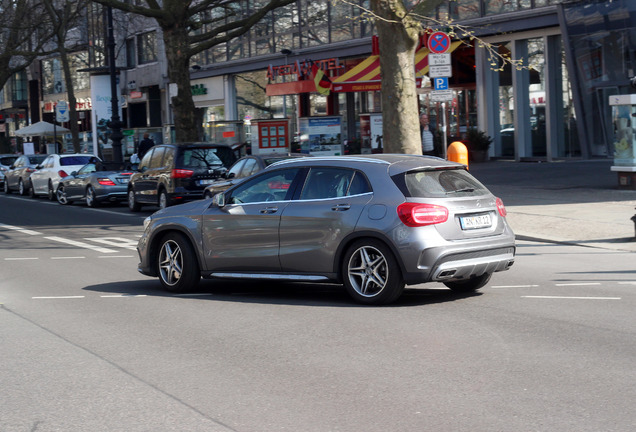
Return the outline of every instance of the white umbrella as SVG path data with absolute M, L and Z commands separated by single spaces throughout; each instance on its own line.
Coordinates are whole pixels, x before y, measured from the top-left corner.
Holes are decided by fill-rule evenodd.
M 52 136 L 58 134 L 66 133 L 70 132 L 70 130 L 61 126 L 57 126 L 47 122 L 43 121 L 38 122 L 15 131 L 15 135 L 23 137 L 30 136 Z

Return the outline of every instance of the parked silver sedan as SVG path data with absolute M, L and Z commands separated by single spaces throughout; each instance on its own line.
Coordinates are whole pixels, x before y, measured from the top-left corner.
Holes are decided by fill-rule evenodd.
M 20 195 L 25 195 L 29 192 L 30 178 L 31 174 L 35 171 L 38 164 L 42 163 L 47 156 L 48 155 L 37 154 L 32 155 L 22 155 L 17 158 L 6 173 L 4 187 L 4 191 L 8 194 L 15 190 L 17 190 Z
M 127 200 L 127 187 L 132 171 L 124 169 L 124 165 L 120 163 L 108 162 L 103 162 L 99 160 L 94 160 L 61 180 L 56 191 L 56 196 L 59 203 L 63 205 L 70 204 L 75 201 L 81 200 L 85 200 L 88 207 L 96 207 L 105 202 L 122 202 Z
M 250 279 L 340 282 L 356 301 L 367 304 L 386 304 L 398 299 L 406 285 L 437 281 L 456 291 L 474 291 L 486 285 L 493 273 L 509 269 L 515 257 L 515 237 L 505 219 L 505 208 L 501 200 L 495 197 L 460 164 L 431 157 L 395 154 L 323 157 L 291 159 L 274 164 L 252 177 L 209 200 L 199 201 L 161 210 L 146 219 L 144 232 L 138 244 L 140 262 L 138 269 L 142 274 L 157 277 L 165 289 L 176 293 L 191 290 L 201 278 Z

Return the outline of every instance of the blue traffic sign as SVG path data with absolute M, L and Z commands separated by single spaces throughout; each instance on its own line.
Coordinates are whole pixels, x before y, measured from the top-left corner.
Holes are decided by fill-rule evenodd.
M 428 45 L 429 50 L 433 53 L 439 54 L 447 52 L 450 48 L 451 42 L 450 36 L 444 32 L 439 31 L 435 32 L 429 36 L 427 45 Z
M 434 86 L 434 90 L 445 90 L 449 89 L 448 84 L 448 77 L 437 77 L 433 79 Z

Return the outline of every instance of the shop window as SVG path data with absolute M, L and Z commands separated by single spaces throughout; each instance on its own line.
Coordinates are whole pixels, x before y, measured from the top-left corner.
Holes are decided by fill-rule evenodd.
M 517 8 L 517 0 L 490 0 L 485 3 L 486 8 L 485 13 L 486 15 L 490 15 L 504 13 L 516 10 Z
M 461 20 L 479 17 L 481 13 L 480 8 L 481 0 L 457 0 L 449 3 L 450 9 L 450 14 L 452 19 L 457 20 Z

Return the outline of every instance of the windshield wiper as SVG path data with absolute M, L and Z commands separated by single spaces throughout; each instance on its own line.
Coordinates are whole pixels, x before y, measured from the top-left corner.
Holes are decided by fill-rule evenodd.
M 446 194 L 465 193 L 473 192 L 476 190 L 473 188 L 462 188 L 464 189 L 460 189 L 452 191 L 447 191 Z

